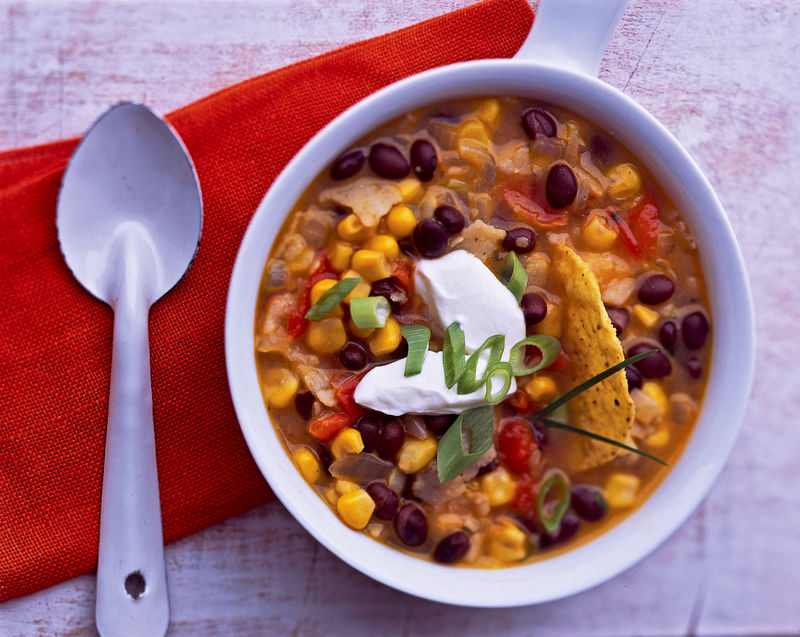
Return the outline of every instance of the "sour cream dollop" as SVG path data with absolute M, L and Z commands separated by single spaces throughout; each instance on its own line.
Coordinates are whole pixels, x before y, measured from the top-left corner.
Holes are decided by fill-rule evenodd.
M 505 335 L 505 348 L 502 360 L 508 360 L 509 349 L 526 336 L 524 316 L 514 296 L 478 258 L 463 250 L 457 250 L 438 259 L 421 261 L 416 269 L 415 280 L 417 291 L 428 306 L 432 316 L 443 330 L 454 321 L 459 322 L 465 334 L 465 349 L 468 354 L 479 348 L 488 337 L 498 334 Z M 445 384 L 441 352 L 427 351 L 421 373 L 413 376 L 404 377 L 405 359 L 374 368 L 365 375 L 355 390 L 354 397 L 356 402 L 370 409 L 397 416 L 407 413 L 438 414 L 451 414 L 485 404 L 485 388 L 481 387 L 471 394 L 459 395 L 455 386 L 448 389 Z M 516 384 L 512 379 L 511 392 L 516 391 Z

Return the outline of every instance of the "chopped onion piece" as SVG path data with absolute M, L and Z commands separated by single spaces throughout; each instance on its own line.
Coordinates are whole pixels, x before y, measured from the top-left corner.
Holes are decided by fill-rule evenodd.
M 392 463 L 381 459 L 369 453 L 351 453 L 343 456 L 333 462 L 330 466 L 330 474 L 336 478 L 350 480 L 358 483 L 362 483 L 378 479 L 385 479 L 394 467 Z

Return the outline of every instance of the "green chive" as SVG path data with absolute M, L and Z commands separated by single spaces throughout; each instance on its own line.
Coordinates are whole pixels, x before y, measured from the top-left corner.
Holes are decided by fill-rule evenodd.
M 510 290 L 515 296 L 517 303 L 521 303 L 520 302 L 528 283 L 528 277 L 526 272 L 519 260 L 515 252 L 511 251 L 507 256 L 502 267 L 500 279 Z
M 510 388 L 513 377 L 511 364 L 507 362 L 497 362 L 487 369 L 487 374 L 485 400 L 487 403 L 494 404 L 499 402 L 505 398 Z M 497 392 L 494 392 L 492 387 L 494 378 L 499 378 L 503 384 Z
M 444 338 L 443 345 L 443 363 L 446 388 L 450 389 L 460 379 L 466 369 L 465 348 L 465 336 L 463 330 L 458 322 L 453 322 L 447 327 Z
M 536 334 L 523 339 L 514 345 L 510 350 L 509 361 L 515 376 L 524 376 L 538 371 L 547 367 L 553 363 L 559 354 L 561 347 L 560 342 L 555 338 L 551 336 L 543 334 Z M 530 367 L 525 365 L 525 360 L 526 348 L 529 344 L 538 348 L 541 353 L 541 360 L 537 365 Z
M 645 452 L 612 439 L 578 428 L 559 422 L 547 419 L 539 419 L 539 422 L 548 427 L 559 429 L 588 437 L 595 440 L 615 446 L 645 457 L 665 466 L 669 466 L 667 463 L 652 455 Z
M 493 436 L 494 408 L 490 406 L 485 406 L 466 410 L 460 414 L 440 440 L 437 452 L 438 479 L 442 483 L 454 479 L 491 447 Z M 467 452 L 464 451 L 463 430 L 471 431 L 471 435 Z
M 327 316 L 363 279 L 356 277 L 341 280 L 328 290 L 324 292 L 317 302 L 312 305 L 305 316 L 306 319 L 321 319 Z
M 465 365 L 465 370 L 458 382 L 457 391 L 458 394 L 468 394 L 474 392 L 485 382 L 489 368 L 500 360 L 504 351 L 505 341 L 505 335 L 495 335 L 487 338 L 481 346 L 474 352 L 470 356 Z M 484 350 L 489 350 L 488 358 L 486 360 L 486 366 L 480 378 L 477 377 L 477 368 Z
M 382 296 L 371 296 L 369 297 L 354 297 L 350 303 L 350 312 L 351 318 L 356 327 L 361 329 L 372 328 L 380 328 L 384 327 L 391 311 L 389 302 Z
M 571 399 L 582 392 L 628 366 L 637 362 L 650 355 L 660 350 L 654 349 L 626 359 L 619 363 L 607 369 L 574 388 L 559 398 L 553 401 L 535 415 L 538 418 L 552 412 Z
M 408 351 L 404 373 L 405 377 L 416 375 L 421 372 L 426 352 L 427 352 L 431 334 L 430 330 L 427 326 L 418 324 L 402 326 L 401 333 L 408 343 Z
M 546 476 L 540 488 L 537 503 L 537 510 L 538 516 L 543 526 L 548 533 L 554 533 L 558 528 L 570 502 L 570 492 L 568 478 L 561 470 L 551 470 Z M 554 502 L 546 503 L 547 497 L 554 488 L 559 491 Z

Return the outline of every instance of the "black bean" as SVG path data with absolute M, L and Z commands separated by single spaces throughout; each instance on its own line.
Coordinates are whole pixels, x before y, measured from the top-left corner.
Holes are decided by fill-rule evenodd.
M 696 379 L 694 380 L 701 378 L 703 371 L 703 366 L 697 358 L 691 357 L 685 364 L 687 370 L 691 378 Z
M 545 187 L 545 195 L 548 202 L 554 209 L 563 209 L 570 205 L 575 199 L 577 192 L 577 181 L 571 168 L 565 164 L 557 164 L 550 169 L 547 176 Z
M 607 509 L 607 504 L 601 490 L 595 487 L 588 485 L 575 485 L 571 490 L 571 504 L 576 513 L 585 520 L 590 521 L 596 521 L 601 519 L 605 516 Z
M 343 367 L 352 370 L 360 370 L 367 364 L 367 354 L 365 348 L 354 342 L 348 342 L 340 352 L 339 356 L 339 360 Z
M 383 482 L 376 481 L 371 483 L 367 486 L 366 491 L 375 503 L 376 507 L 373 514 L 380 519 L 387 520 L 391 520 L 395 515 L 398 509 L 399 499 L 396 493 L 392 490 Z
M 394 521 L 394 528 L 400 540 L 408 546 L 418 546 L 424 543 L 427 537 L 427 520 L 424 512 L 418 507 L 412 504 L 406 504 L 397 514 Z
M 328 471 L 333 459 L 332 455 L 328 446 L 324 444 L 319 444 L 315 449 L 319 462 L 323 470 L 326 472 Z
M 425 219 L 417 224 L 413 232 L 413 239 L 415 247 L 423 257 L 430 258 L 434 258 L 443 254 L 447 247 L 448 243 L 448 233 L 444 225 L 439 221 L 435 219 Z
M 404 239 L 398 242 L 399 246 L 402 253 L 407 256 L 414 258 L 417 256 L 415 248 L 413 242 L 409 239 Z
M 353 176 L 361 170 L 365 162 L 365 158 L 364 153 L 357 149 L 346 152 L 335 160 L 330 168 L 330 176 L 335 180 L 343 180 Z
M 385 459 L 390 459 L 394 458 L 404 442 L 405 432 L 403 425 L 396 419 L 388 422 L 383 425 L 378 443 L 376 448 L 379 455 Z
M 434 146 L 426 140 L 415 140 L 410 149 L 411 168 L 414 174 L 420 181 L 425 182 L 429 181 L 434 177 L 438 164 L 438 158 Z
M 410 170 L 409 163 L 403 155 L 396 147 L 387 144 L 377 143 L 371 147 L 369 155 L 369 164 L 371 169 L 377 176 L 389 179 L 401 179 L 407 176 Z
M 311 418 L 314 401 L 314 396 L 311 392 L 305 391 L 299 391 L 295 397 L 295 407 L 297 412 L 303 420 L 308 420 Z
M 538 293 L 532 292 L 523 295 L 521 301 L 521 307 L 525 319 L 526 325 L 534 325 L 542 321 L 547 316 L 547 305 L 545 299 Z
M 414 484 L 416 479 L 416 474 L 407 474 L 405 478 L 401 494 L 404 499 L 409 500 L 418 500 L 413 491 Z
M 390 303 L 392 310 L 397 311 L 408 301 L 408 296 L 406 291 L 400 283 L 399 279 L 395 277 L 389 277 L 373 282 L 371 287 L 370 296 L 383 296 Z
M 490 473 L 498 468 L 500 463 L 498 458 L 494 458 L 493 460 L 486 464 L 480 467 L 475 477 L 479 477 Z
M 458 561 L 466 555 L 470 548 L 470 538 L 464 531 L 456 531 L 442 539 L 436 547 L 434 551 L 434 559 L 439 562 L 444 563 L 453 563 Z
M 661 343 L 667 350 L 672 351 L 677 341 L 678 333 L 677 324 L 671 320 L 666 320 L 661 325 L 659 329 L 659 340 Z
M 465 220 L 464 216 L 457 208 L 445 204 L 437 207 L 434 211 L 434 218 L 440 222 L 445 228 L 449 234 L 453 235 L 459 233 L 465 226 Z
M 628 325 L 630 316 L 627 308 L 615 306 L 606 308 L 607 313 L 617 334 L 620 335 Z
M 580 525 L 580 521 L 576 515 L 568 512 L 564 516 L 561 521 L 559 527 L 555 532 L 543 534 L 540 540 L 540 544 L 541 548 L 547 548 L 556 544 L 565 542 L 573 537 L 577 532 Z
M 521 118 L 521 124 L 527 135 L 531 139 L 535 139 L 537 134 L 552 138 L 556 136 L 556 125 L 554 119 L 548 112 L 541 108 L 536 107 L 532 107 L 523 111 Z
M 530 252 L 534 249 L 537 236 L 533 230 L 528 228 L 521 227 L 512 229 L 508 232 L 502 243 L 503 250 L 510 251 L 514 251 L 521 254 Z
M 646 378 L 662 378 L 668 376 L 671 372 L 671 364 L 668 357 L 660 349 L 655 353 L 650 355 L 634 364 L 640 373 Z M 658 349 L 651 345 L 646 343 L 641 343 L 631 347 L 628 353 L 629 357 L 654 349 Z
M 608 160 L 611 154 L 612 148 L 611 144 L 607 138 L 596 133 L 590 137 L 589 146 L 589 150 L 596 163 L 603 163 Z
M 653 274 L 646 278 L 639 287 L 638 294 L 638 298 L 644 303 L 651 305 L 656 305 L 665 302 L 673 295 L 675 288 L 674 282 L 668 277 L 662 274 Z
M 377 447 L 380 440 L 382 425 L 381 418 L 370 415 L 366 415 L 359 419 L 355 427 L 360 432 L 364 448 L 364 452 L 368 453 L 374 451 Z
M 390 354 L 388 356 L 389 359 L 402 359 L 407 357 L 408 353 L 408 344 L 404 337 L 402 338 L 400 343 L 396 349 Z
M 702 348 L 705 345 L 709 331 L 709 323 L 704 313 L 698 311 L 687 315 L 682 319 L 681 328 L 683 341 L 687 348 L 694 350 Z
M 625 367 L 626 378 L 628 386 L 629 391 L 635 389 L 641 389 L 643 382 L 642 376 L 636 368 L 632 366 Z
M 534 436 L 534 440 L 538 448 L 542 448 L 547 445 L 548 441 L 548 436 L 544 427 L 541 423 L 537 422 L 532 422 L 532 429 Z
M 429 415 L 424 417 L 426 427 L 432 432 L 437 435 L 444 434 L 446 430 L 450 427 L 457 417 L 457 415 L 443 414 L 441 415 Z

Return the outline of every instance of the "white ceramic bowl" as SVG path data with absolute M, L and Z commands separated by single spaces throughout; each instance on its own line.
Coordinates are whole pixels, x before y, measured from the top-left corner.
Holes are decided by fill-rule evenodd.
M 313 536 L 347 563 L 380 582 L 418 596 L 447 603 L 486 607 L 503 607 L 543 602 L 574 594 L 609 579 L 643 558 L 676 530 L 706 495 L 734 445 L 749 394 L 754 358 L 754 334 L 751 301 L 743 262 L 730 226 L 714 192 L 690 156 L 658 121 L 624 94 L 595 78 L 601 54 L 625 1 L 561 0 L 542 3 L 531 36 L 516 59 L 464 63 L 433 70 L 393 84 L 352 107 L 315 136 L 284 169 L 261 203 L 242 242 L 230 284 L 226 318 L 226 356 L 230 388 L 242 431 L 258 466 L 283 504 Z M 649 169 L 685 217 L 697 241 L 711 301 L 713 349 L 709 380 L 701 414 L 685 451 L 664 480 L 641 507 L 601 536 L 568 552 L 529 565 L 496 570 L 453 568 L 409 556 L 348 529 L 302 479 L 284 450 L 262 402 L 254 356 L 254 314 L 259 284 L 270 247 L 285 217 L 307 186 L 333 159 L 368 132 L 405 112 L 448 100 L 479 95 L 515 95 L 560 105 L 600 125 L 628 147 Z

